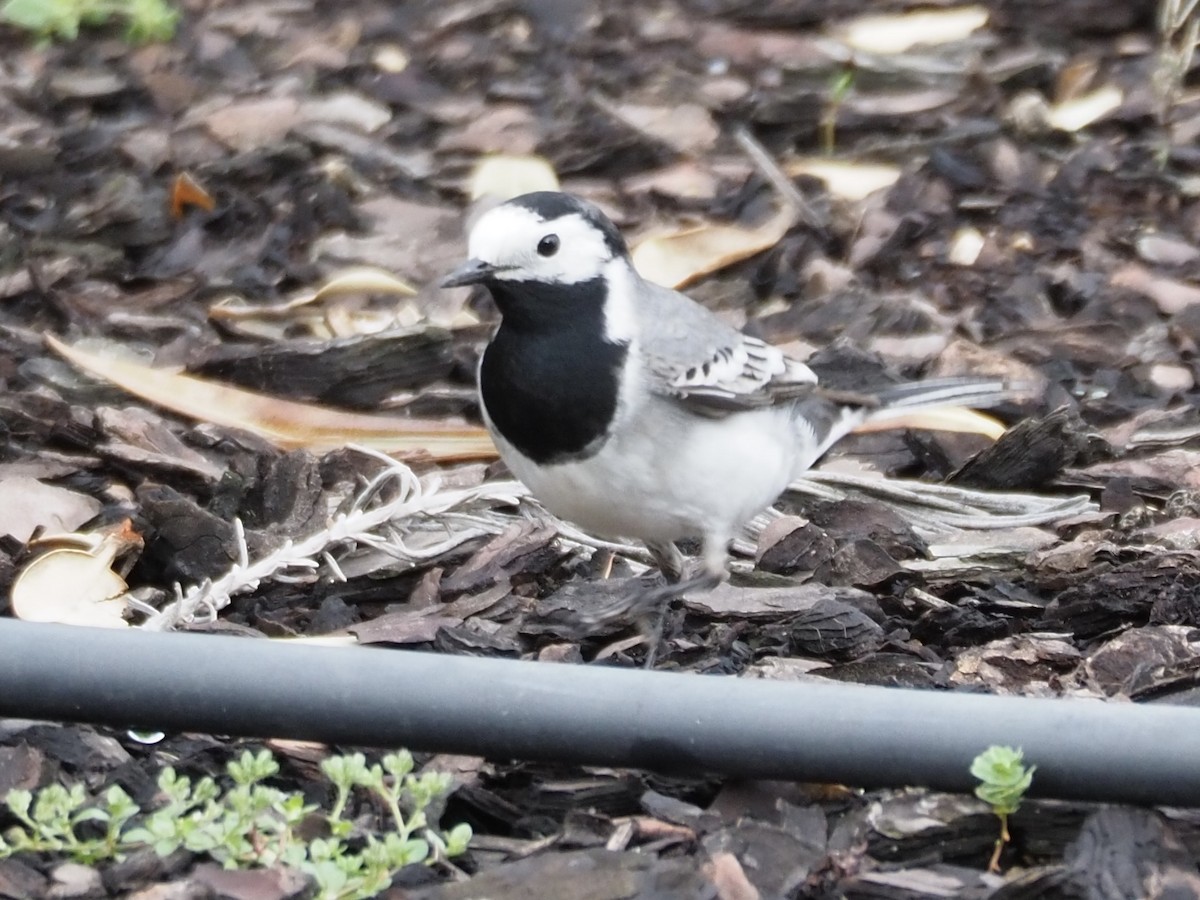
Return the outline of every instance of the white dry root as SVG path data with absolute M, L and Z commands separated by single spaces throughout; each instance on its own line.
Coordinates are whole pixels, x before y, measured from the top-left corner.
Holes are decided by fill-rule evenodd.
M 496 505 L 516 505 L 526 492 L 517 482 L 491 482 L 469 489 L 439 490 L 436 483 L 424 483 L 408 466 L 371 450 L 356 448 L 387 463 L 387 467 L 356 497 L 349 511 L 337 514 L 326 528 L 298 542 L 290 541 L 259 559 L 251 560 L 240 521 L 236 521 L 239 559 L 224 575 L 184 590 L 176 585 L 177 599 L 152 615 L 140 627 L 149 630 L 166 630 L 197 621 L 212 621 L 234 595 L 257 589 L 262 581 L 311 580 L 323 561 L 334 578 L 344 579 L 338 557 L 366 547 L 413 566 L 480 536 L 497 533 L 512 522 L 512 517 L 493 510 Z M 372 501 L 389 485 L 394 485 L 395 499 L 373 506 Z
M 343 567 L 367 551 L 414 567 L 477 538 L 498 534 L 513 524 L 514 514 L 495 508 L 521 506 L 520 515 L 553 522 L 564 545 L 613 551 L 640 565 L 650 566 L 650 555 L 640 545 L 596 539 L 550 516 L 528 498 L 526 489 L 516 481 L 493 482 L 466 489 L 440 490 L 436 483 L 424 483 L 407 466 L 373 451 L 357 448 L 387 463 L 387 467 L 356 497 L 349 511 L 337 514 L 328 527 L 300 541 L 288 543 L 258 559 L 251 560 L 240 522 L 236 522 L 239 559 L 224 575 L 184 590 L 177 585 L 177 599 L 159 611 L 152 611 L 141 627 L 148 630 L 169 630 L 184 624 L 214 620 L 235 594 L 256 590 L 263 581 L 313 581 L 323 562 L 328 577 L 344 580 Z M 842 500 L 856 495 L 880 502 L 897 512 L 924 536 L 942 538 L 967 530 L 999 530 L 1046 524 L 1096 509 L 1086 496 L 1050 498 L 1030 494 L 978 491 L 910 481 L 811 472 L 789 489 L 825 500 Z M 747 529 L 749 540 L 735 542 L 735 552 L 753 557 L 754 541 L 778 513 L 772 509 L 756 518 Z M 397 496 L 384 504 L 373 502 L 390 485 Z

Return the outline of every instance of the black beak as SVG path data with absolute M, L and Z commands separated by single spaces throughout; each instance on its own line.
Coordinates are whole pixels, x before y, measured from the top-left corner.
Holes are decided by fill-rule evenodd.
M 471 259 L 466 262 L 442 278 L 438 285 L 443 288 L 448 288 L 477 284 L 487 280 L 498 271 L 500 267 L 478 259 Z

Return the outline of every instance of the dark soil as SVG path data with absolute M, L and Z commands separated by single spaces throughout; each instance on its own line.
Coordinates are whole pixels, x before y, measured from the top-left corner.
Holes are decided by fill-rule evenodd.
M 809 674 L 878 684 L 1049 696 L 1102 696 L 1193 703 L 1200 535 L 1200 286 L 1200 99 L 1187 81 L 1164 101 L 1152 2 L 993 2 L 991 22 L 966 40 L 891 56 L 839 56 L 827 33 L 837 18 L 911 5 L 826 2 L 455 0 L 403 4 L 186 1 L 178 35 L 170 44 L 131 48 L 116 30 L 87 32 L 73 44 L 41 46 L 17 30 L 0 30 L 0 606 L 30 557 L 31 529 L 124 534 L 124 580 L 152 607 L 224 571 L 237 556 L 236 517 L 254 556 L 316 531 L 382 464 L 354 451 L 293 448 L 151 405 L 82 373 L 47 346 L 43 336 L 285 398 L 340 408 L 474 424 L 473 366 L 494 314 L 482 296 L 436 290 L 435 278 L 462 257 L 468 175 L 481 153 L 539 153 L 570 190 L 600 203 L 631 237 L 674 222 L 759 224 L 781 205 L 777 191 L 732 135 L 742 125 L 796 181 L 821 225 L 796 223 L 776 246 L 690 286 L 691 294 L 763 338 L 806 354 L 835 388 L 880 370 L 910 378 L 988 370 L 1033 382 L 1037 391 L 996 411 L 1014 430 L 995 447 L 980 437 L 907 430 L 853 437 L 836 449 L 824 467 L 1092 501 L 1068 517 L 971 533 L 994 551 L 985 563 L 867 494 L 836 503 L 808 493 L 783 499 L 786 517 L 742 549 L 742 567 L 831 588 L 792 608 L 759 602 L 745 582 L 672 609 L 656 666 L 705 673 Z M 972 797 L 723 780 L 489 760 L 434 759 L 459 773 L 445 822 L 470 821 L 477 836 L 461 870 L 403 872 L 389 897 L 646 898 L 1200 897 L 1200 822 L 1194 812 L 1036 801 L 1021 806 L 997 876 L 986 873 L 997 821 Z M 270 580 L 233 598 L 216 628 L 276 636 L 331 634 L 443 652 L 638 666 L 647 648 L 633 620 L 580 640 L 563 622 L 606 595 L 607 557 L 492 502 L 488 527 L 406 566 L 364 562 L 341 579 Z M 147 802 L 160 766 L 211 775 L 252 742 L 176 733 L 149 745 L 117 730 L 0 720 L 0 790 L 76 781 L 97 792 L 116 782 Z M 103 865 L 99 885 L 42 858 L 0 861 L 0 897 L 284 897 L 298 889 L 278 876 L 234 885 L 201 860 L 174 857 Z M 848 71 L 852 87 L 836 109 L 835 156 L 897 165 L 899 180 L 864 200 L 843 200 L 791 164 L 819 152 L 833 84 Z M 416 297 L 343 297 L 280 311 L 280 305 L 352 265 L 381 265 L 421 288 Z M 1120 91 L 1114 107 L 1079 131 L 1050 128 L 1037 109 L 1108 86 Z M 308 749 L 278 742 L 284 784 L 326 795 Z M 471 489 L 503 473 L 479 462 L 443 466 L 448 485 Z M 171 201 L 183 173 L 211 193 L 212 204 Z M 639 557 L 618 553 L 613 578 L 637 575 Z

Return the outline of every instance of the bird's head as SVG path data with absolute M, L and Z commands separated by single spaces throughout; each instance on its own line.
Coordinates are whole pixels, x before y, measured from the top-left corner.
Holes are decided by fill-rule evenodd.
M 468 242 L 468 261 L 443 278 L 440 285 L 447 287 L 475 284 L 524 283 L 552 286 L 564 286 L 590 282 L 602 277 L 613 259 L 627 260 L 628 253 L 624 240 L 612 222 L 594 205 L 567 194 L 556 192 L 536 192 L 523 195 L 492 208 L 481 216 L 470 231 Z

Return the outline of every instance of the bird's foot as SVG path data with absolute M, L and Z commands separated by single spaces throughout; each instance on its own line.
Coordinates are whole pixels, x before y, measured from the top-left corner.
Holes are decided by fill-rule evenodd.
M 699 575 L 682 581 L 654 584 L 605 602 L 577 615 L 575 624 L 576 633 L 584 635 L 610 629 L 613 625 L 636 622 L 646 642 L 647 650 L 643 668 L 652 668 L 662 641 L 666 614 L 671 602 L 691 592 L 703 592 L 714 589 L 723 579 L 722 575 L 705 572 Z

